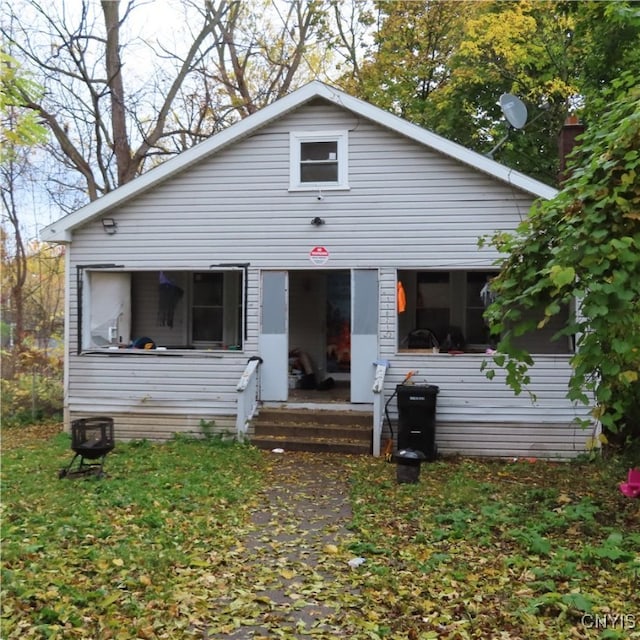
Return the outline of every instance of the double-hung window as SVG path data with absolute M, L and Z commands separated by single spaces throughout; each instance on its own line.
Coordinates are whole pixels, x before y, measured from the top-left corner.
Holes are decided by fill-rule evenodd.
M 290 190 L 317 190 L 348 189 L 348 139 L 346 130 L 341 132 L 290 132 Z

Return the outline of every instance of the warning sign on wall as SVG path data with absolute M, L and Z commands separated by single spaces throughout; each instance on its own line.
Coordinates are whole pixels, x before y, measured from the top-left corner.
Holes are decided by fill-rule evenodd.
M 312 262 L 317 265 L 323 265 L 328 262 L 329 256 L 329 251 L 325 247 L 321 246 L 317 246 L 312 248 L 309 254 L 309 257 Z

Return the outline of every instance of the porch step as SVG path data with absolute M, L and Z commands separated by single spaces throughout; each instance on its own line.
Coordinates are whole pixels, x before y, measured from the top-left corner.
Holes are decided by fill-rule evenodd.
M 319 409 L 310 409 L 262 408 L 257 416 L 252 420 L 251 443 L 261 449 L 269 450 L 277 448 L 293 451 L 332 452 L 370 455 L 372 450 L 372 415 L 366 412 Z

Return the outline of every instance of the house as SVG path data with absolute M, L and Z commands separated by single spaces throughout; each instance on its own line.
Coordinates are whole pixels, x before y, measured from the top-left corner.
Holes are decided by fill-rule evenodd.
M 587 411 L 565 399 L 572 343 L 549 340 L 555 329 L 549 326 L 523 338 L 536 354 L 529 394 L 514 395 L 499 372 L 492 381 L 480 370 L 489 341 L 482 315 L 497 253 L 491 248 L 478 248 L 478 238 L 499 230 L 512 230 L 527 214 L 534 199 L 554 197 L 554 189 L 316 80 L 43 230 L 42 239 L 67 245 L 65 420 L 102 414 L 114 417 L 117 439 L 165 439 L 176 433 L 198 433 L 205 422 L 217 430 L 252 435 L 252 417 L 268 406 L 286 406 L 298 391 L 290 354 L 296 348 L 308 355 L 318 377 L 348 388 L 343 407 L 369 414 L 374 430 L 372 452 L 379 453 L 384 406 L 410 370 L 416 384 L 437 385 L 437 444 L 440 452 L 479 455 L 570 457 L 583 451 L 589 434 L 576 423 Z M 393 403 L 387 409 L 393 423 L 398 413 Z

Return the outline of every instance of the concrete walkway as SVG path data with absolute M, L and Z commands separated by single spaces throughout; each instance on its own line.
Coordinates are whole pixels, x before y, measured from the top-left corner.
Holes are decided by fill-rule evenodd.
M 259 507 L 253 514 L 251 530 L 242 541 L 233 562 L 242 564 L 241 575 L 230 571 L 229 596 L 215 608 L 226 625 L 224 633 L 212 626 L 205 638 L 323 638 L 342 637 L 344 628 L 341 624 L 346 609 L 358 607 L 357 573 L 348 564 L 350 534 L 347 527 L 351 517 L 348 492 L 348 466 L 350 457 L 344 455 L 286 452 L 279 454 L 270 452 L 266 488 L 260 498 Z

